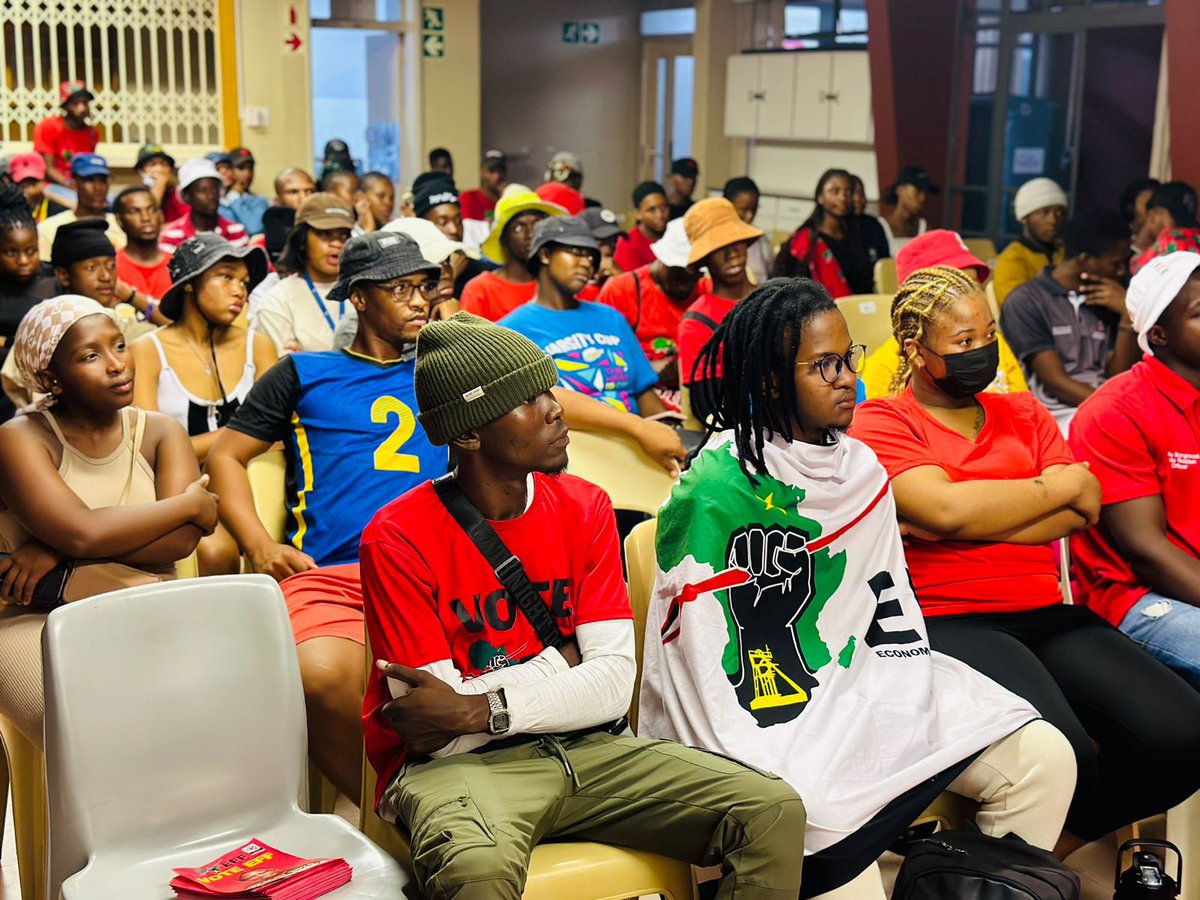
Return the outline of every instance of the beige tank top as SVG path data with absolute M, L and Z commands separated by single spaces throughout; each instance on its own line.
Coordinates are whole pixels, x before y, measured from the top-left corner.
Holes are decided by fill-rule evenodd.
M 145 429 L 146 415 L 143 410 L 130 407 L 121 412 L 122 440 L 114 452 L 104 458 L 94 458 L 81 453 L 68 443 L 50 409 L 40 411 L 62 447 L 62 457 L 58 470 L 59 474 L 85 505 L 92 509 L 156 502 L 154 471 L 140 451 Z M 0 550 L 10 552 L 27 540 L 27 534 L 10 510 L 2 510 L 0 514 Z

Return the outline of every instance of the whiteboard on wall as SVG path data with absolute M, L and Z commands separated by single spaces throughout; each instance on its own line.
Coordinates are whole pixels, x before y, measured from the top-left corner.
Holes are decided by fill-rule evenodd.
M 818 180 L 822 173 L 828 168 L 844 168 L 862 178 L 868 200 L 877 201 L 880 192 L 874 150 L 860 147 L 851 148 L 823 145 L 778 144 L 758 141 L 751 145 L 747 159 L 749 173 L 763 193 L 811 199 Z

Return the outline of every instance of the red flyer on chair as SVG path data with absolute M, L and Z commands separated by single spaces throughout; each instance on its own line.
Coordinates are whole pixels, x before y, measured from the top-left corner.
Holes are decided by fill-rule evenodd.
M 207 864 L 196 868 L 175 868 L 176 877 L 170 883 L 178 898 L 225 898 L 231 900 L 309 900 L 323 895 L 349 882 L 353 872 L 344 859 L 336 858 L 305 859 L 289 855 L 255 839 Z

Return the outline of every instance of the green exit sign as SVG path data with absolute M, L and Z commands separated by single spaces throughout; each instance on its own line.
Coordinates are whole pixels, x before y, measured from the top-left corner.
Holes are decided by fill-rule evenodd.
M 585 22 L 571 21 L 562 23 L 562 42 L 570 44 L 584 44 L 595 45 L 600 43 L 600 22 Z

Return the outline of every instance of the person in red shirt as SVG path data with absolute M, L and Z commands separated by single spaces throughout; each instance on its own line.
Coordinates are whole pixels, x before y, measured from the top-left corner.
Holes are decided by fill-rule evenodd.
M 152 193 L 165 221 L 173 221 L 184 216 L 189 212 L 189 208 L 180 198 L 176 182 L 178 177 L 174 158 L 159 144 L 146 144 L 139 148 L 135 168 L 135 172 Z
M 490 149 L 484 154 L 480 171 L 480 189 L 465 190 L 460 196 L 461 213 L 464 219 L 480 221 L 490 220 L 495 206 L 508 183 L 507 174 L 507 158 L 503 151 L 496 149 Z
M 1145 219 L 1142 229 L 1135 242 L 1149 245 L 1130 263 L 1130 272 L 1135 274 L 1152 259 L 1167 254 L 1177 252 L 1200 252 L 1200 222 L 1197 218 L 1197 193 L 1189 184 L 1179 181 L 1158 185 L 1147 202 Z
M 934 649 L 960 659 L 1030 702 L 1071 741 L 1078 765 L 1078 783 L 1060 850 L 1064 853 L 1117 828 L 1176 805 L 1200 787 L 1195 760 L 1200 748 L 1200 695 L 1085 606 L 1063 605 L 1052 542 L 1095 524 L 1100 510 L 1100 486 L 1084 464 L 1076 463 L 1051 414 L 1028 393 L 1002 395 L 983 392 L 994 377 L 998 358 L 995 322 L 980 285 L 967 273 L 940 265 L 911 274 L 892 306 L 895 337 L 905 355 L 906 390 L 894 397 L 868 401 L 859 408 L 849 434 L 868 444 L 888 471 L 902 528 L 906 530 L 906 559 Z
M 1070 443 L 1077 457 L 1088 464 L 1101 485 L 1102 503 L 1099 527 L 1072 536 L 1073 570 L 1078 580 L 1077 601 L 1088 605 L 1172 669 L 1200 689 L 1200 506 L 1200 365 L 1200 254 L 1184 252 L 1166 255 L 1147 264 L 1133 279 L 1127 294 L 1127 306 L 1145 357 L 1129 371 L 1113 378 L 1083 402 L 1071 426 Z
M 381 509 L 363 532 L 360 553 L 367 635 L 377 663 L 370 671 L 362 711 L 367 757 L 377 774 L 376 813 L 409 829 L 417 881 L 430 900 L 519 900 L 534 844 L 559 837 L 636 847 L 698 864 L 722 864 L 722 895 L 758 900 L 799 894 L 804 816 L 801 801 L 783 781 L 697 749 L 621 735 L 636 671 L 632 614 L 623 580 L 614 511 L 602 489 L 566 473 L 569 435 L 551 388 L 558 382 L 554 362 L 529 340 L 469 314 L 426 325 L 418 341 L 415 380 L 420 422 L 434 445 L 449 445 L 458 465 L 453 476 L 413 488 Z M 544 604 L 544 628 L 535 627 L 441 498 L 443 490 L 453 490 L 517 560 L 531 585 L 529 604 Z
M 86 121 L 90 116 L 90 102 L 96 98 L 82 81 L 63 81 L 60 86 L 61 114 L 49 116 L 38 123 L 33 132 L 33 151 L 42 155 L 46 163 L 48 179 L 59 185 L 68 186 L 71 181 L 70 166 L 73 156 L 82 153 L 94 153 L 98 140 L 98 131 Z
M 159 237 L 163 222 L 162 212 L 157 203 L 152 189 L 144 185 L 136 185 L 123 189 L 114 200 L 114 213 L 120 226 L 128 238 L 126 246 L 117 250 L 116 263 L 118 281 L 117 294 L 119 300 L 130 303 L 148 320 L 158 324 L 170 324 L 169 320 L 158 309 L 158 302 L 170 289 L 173 282 L 167 267 L 171 256 L 159 247 Z
M 618 241 L 614 258 L 617 265 L 624 271 L 631 271 L 654 262 L 655 258 L 649 246 L 654 242 L 662 239 L 670 216 L 670 209 L 664 188 L 659 183 L 646 181 L 638 185 L 632 193 L 632 199 L 637 212 L 637 225 Z
M 560 216 L 566 213 L 562 207 L 543 201 L 532 191 L 516 190 L 505 194 L 496 206 L 494 225 L 482 248 L 487 258 L 500 264 L 500 269 L 483 272 L 465 284 L 460 299 L 462 309 L 495 322 L 535 296 L 537 281 L 527 269 L 534 227 L 538 221 L 548 216 Z
M 675 391 L 679 386 L 678 347 L 676 341 L 683 316 L 688 307 L 712 290 L 711 280 L 701 276 L 699 269 L 687 266 L 691 247 L 685 232 L 683 219 L 674 219 L 668 224 L 663 238 L 651 245 L 655 259 L 650 264 L 610 278 L 598 296 L 596 301 L 615 307 L 632 327 L 647 357 L 660 375 L 660 385 Z
M 615 264 L 614 257 L 616 243 L 622 234 L 617 215 L 613 211 L 602 207 L 590 206 L 583 209 L 579 215 L 588 225 L 600 248 L 600 261 L 586 287 L 575 295 L 579 300 L 594 301 L 610 279 L 620 274 L 622 270 Z
M 852 175 L 844 169 L 828 169 L 821 175 L 814 193 L 816 206 L 811 216 L 793 234 L 783 246 L 774 263 L 772 275 L 786 277 L 809 277 L 823 285 L 833 298 L 874 292 L 874 265 L 856 222 L 852 206 Z
M 695 301 L 683 315 L 678 332 L 680 382 L 688 387 L 693 400 L 692 413 L 703 422 L 711 411 L 695 405 L 703 393 L 695 379 L 693 370 L 700 350 L 729 311 L 752 291 L 747 268 L 748 249 L 764 232 L 745 223 L 730 202 L 723 198 L 709 198 L 694 204 L 683 218 L 686 233 L 691 245 L 688 261 L 689 267 L 707 269 L 712 282 L 712 290 Z
M 237 247 L 248 246 L 249 240 L 246 228 L 241 224 L 222 217 L 218 212 L 222 180 L 215 166 L 211 161 L 202 158 L 187 160 L 179 169 L 179 191 L 184 201 L 190 207 L 188 214 L 165 225 L 160 236 L 160 244 L 165 252 L 171 253 L 188 238 L 198 233 L 215 232 Z

